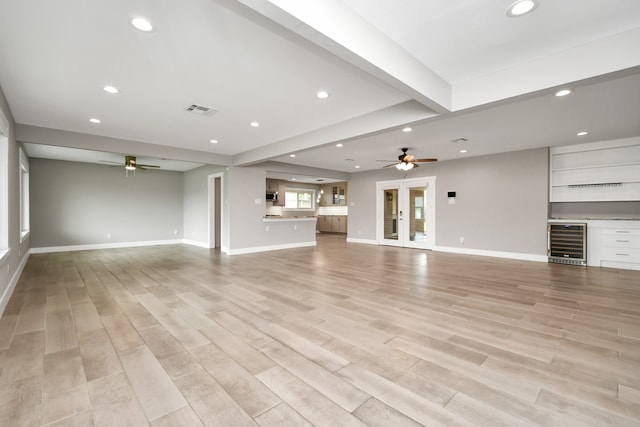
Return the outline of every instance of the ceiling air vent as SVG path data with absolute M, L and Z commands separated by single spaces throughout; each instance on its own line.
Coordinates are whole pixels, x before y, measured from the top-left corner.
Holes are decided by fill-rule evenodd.
M 216 113 L 218 111 L 212 108 L 200 105 L 194 104 L 193 104 L 186 108 L 187 112 L 202 116 L 210 116 Z

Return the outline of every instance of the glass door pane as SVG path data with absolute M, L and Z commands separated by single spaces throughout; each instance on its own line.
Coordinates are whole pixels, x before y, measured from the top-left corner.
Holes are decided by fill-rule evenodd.
M 384 239 L 391 240 L 398 240 L 398 229 L 399 225 L 398 220 L 398 189 L 385 189 L 384 192 L 383 210 L 384 220 Z
M 426 186 L 408 187 L 409 197 L 409 205 L 408 209 L 409 215 L 409 240 L 413 242 L 420 242 L 425 241 L 427 237 L 426 220 Z

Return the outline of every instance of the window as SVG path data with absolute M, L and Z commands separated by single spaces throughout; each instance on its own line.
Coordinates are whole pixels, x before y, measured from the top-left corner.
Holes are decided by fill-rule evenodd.
M 21 244 L 28 235 L 30 231 L 29 197 L 29 168 L 28 157 L 27 157 L 21 147 L 19 154 L 20 184 L 20 238 Z
M 285 204 L 284 208 L 288 210 L 315 210 L 314 202 L 315 196 L 315 191 L 310 189 L 287 189 L 285 193 Z

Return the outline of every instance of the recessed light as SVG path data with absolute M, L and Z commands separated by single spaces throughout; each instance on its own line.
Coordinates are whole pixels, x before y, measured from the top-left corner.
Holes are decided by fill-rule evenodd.
M 462 149 L 458 152 L 462 153 L 464 153 L 462 154 L 469 152 L 465 149 Z
M 357 165 L 353 166 L 357 169 L 358 169 L 362 166 Z
M 562 97 L 570 94 L 572 91 L 568 89 L 562 89 L 555 93 L 555 96 L 558 97 Z
M 317 91 L 316 97 L 320 99 L 325 99 L 329 97 L 329 93 L 325 91 L 319 91 L 318 93 Z
M 92 123 L 96 124 L 100 124 L 101 122 L 101 120 L 96 118 L 91 118 L 88 120 Z
M 112 94 L 116 94 L 120 92 L 119 91 L 116 87 L 107 85 L 108 86 L 104 86 L 103 90 L 108 93 Z
M 297 156 L 294 154 L 290 154 L 289 157 L 294 158 Z
M 252 127 L 258 127 L 261 125 L 257 122 L 251 122 L 250 125 Z
M 538 5 L 538 0 L 518 0 L 510 5 L 506 12 L 509 17 L 518 17 L 526 14 L 534 10 Z
M 335 145 L 337 146 L 335 147 L 342 148 L 343 146 L 343 144 L 339 143 Z
M 406 127 L 401 130 L 404 132 L 411 132 L 413 129 L 410 127 Z
M 217 144 L 219 141 L 215 139 L 211 139 L 210 142 L 210 143 L 215 144 Z
M 154 28 L 152 24 L 147 19 L 140 17 L 136 17 L 131 20 L 131 24 L 137 29 L 144 32 L 149 32 L 153 30 Z
M 577 133 L 577 136 L 584 136 L 588 134 L 588 132 L 586 131 L 581 131 Z
M 298 179 L 294 178 L 291 178 L 292 181 L 296 181 Z

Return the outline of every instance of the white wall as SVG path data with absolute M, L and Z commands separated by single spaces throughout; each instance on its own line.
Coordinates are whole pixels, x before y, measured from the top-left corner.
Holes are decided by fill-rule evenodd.
M 33 248 L 160 241 L 182 239 L 183 217 L 182 201 L 183 179 L 182 172 L 155 170 L 139 171 L 126 177 L 124 168 L 85 163 L 32 158 L 30 171 L 31 187 L 31 244 Z
M 9 222 L 8 226 L 9 254 L 0 264 L 0 314 L 4 312 L 4 316 L 15 314 L 15 309 L 6 306 L 28 256 L 28 251 L 30 247 L 30 240 L 28 237 L 20 244 L 20 219 L 19 186 L 19 146 L 16 142 L 15 133 L 15 123 L 3 93 L 0 88 L 0 109 L 8 124 L 8 129 L 4 129 L 8 134 L 8 208 Z
M 548 216 L 548 150 L 545 148 L 427 164 L 408 173 L 407 178 L 426 176 L 436 176 L 436 247 L 457 248 L 461 252 L 469 250 L 493 251 L 546 256 L 546 223 Z M 376 181 L 402 179 L 404 174 L 392 169 L 352 174 L 350 181 L 349 201 L 355 205 L 349 207 L 348 238 L 374 241 L 376 237 L 375 204 Z M 447 194 L 450 190 L 457 193 L 455 206 L 447 204 Z M 460 244 L 459 237 L 464 237 L 464 244 Z

